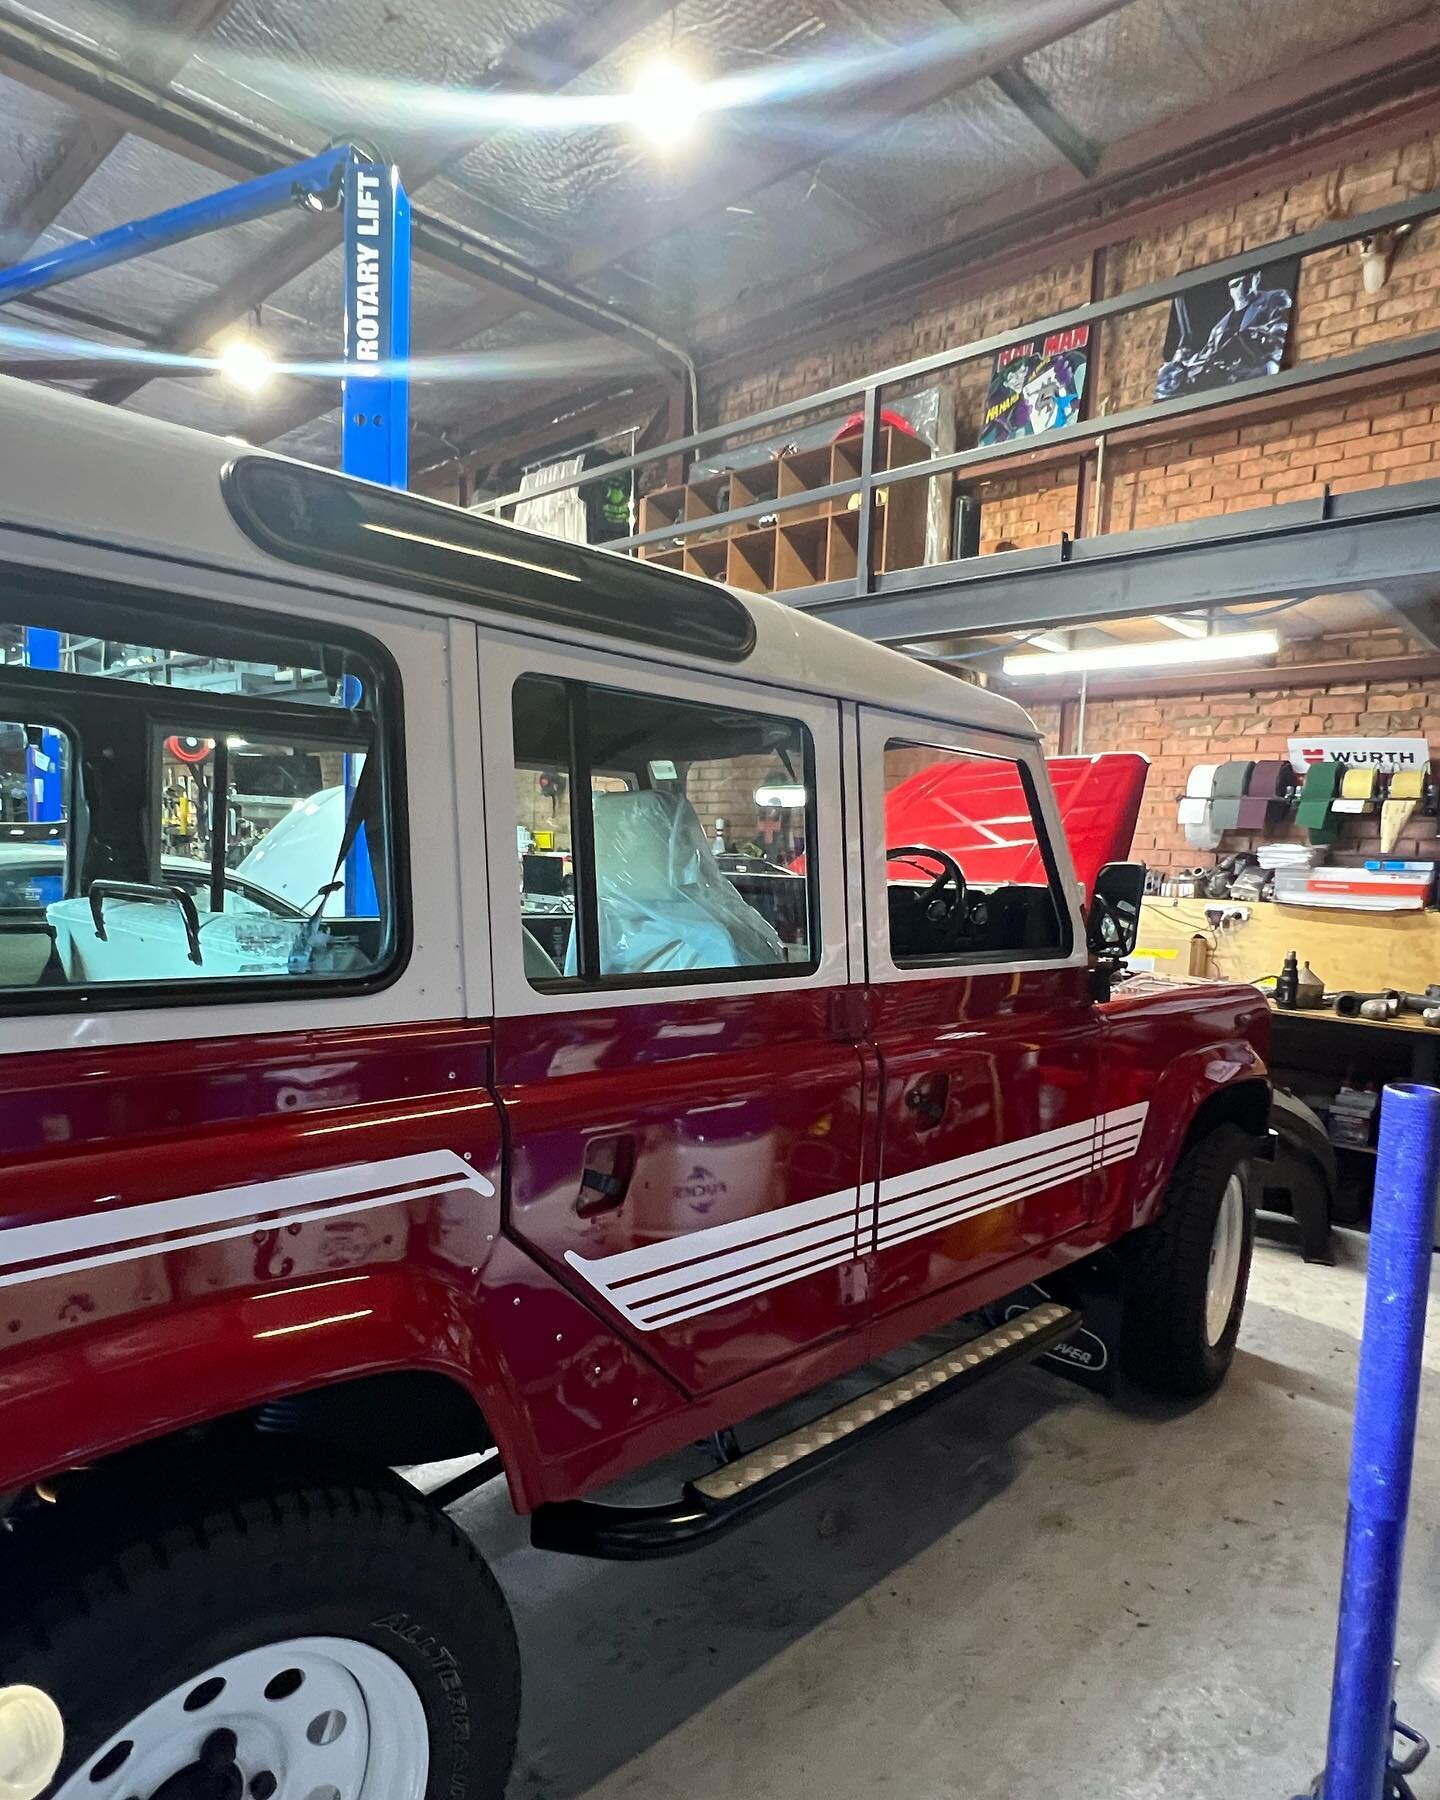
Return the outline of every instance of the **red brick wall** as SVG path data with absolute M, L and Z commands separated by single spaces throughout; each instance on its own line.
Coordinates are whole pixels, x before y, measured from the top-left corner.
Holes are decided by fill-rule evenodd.
M 1083 303 L 1089 296 L 1089 262 L 1080 260 L 1001 287 L 983 296 L 881 319 L 859 331 L 850 325 L 819 340 L 800 354 L 790 351 L 778 362 L 758 354 L 753 369 L 704 384 L 706 423 L 736 419 L 902 363 Z M 976 364 L 949 374 L 962 441 L 969 441 L 968 422 L 978 417 L 989 371 Z
M 1359 399 L 1298 398 L 1284 415 L 1237 428 L 1185 429 L 1173 441 L 1110 449 L 1099 505 L 1100 528 L 1120 531 L 1313 496 L 1326 483 L 1339 492 L 1424 478 L 1440 469 L 1440 379 L 1407 384 L 1400 376 Z M 862 332 L 847 327 L 777 361 L 757 350 L 754 367 L 707 385 L 707 423 L 731 419 L 1081 303 L 1089 295 L 1090 267 L 1084 259 L 1003 286 L 987 295 L 877 319 Z M 1391 147 L 1309 180 L 1208 210 L 1197 195 L 1194 211 L 1168 229 L 1115 243 L 1107 252 L 1105 290 L 1114 294 L 1312 228 L 1336 207 L 1355 214 L 1436 185 L 1436 137 L 1428 136 Z M 1440 329 L 1440 219 L 1433 219 L 1404 238 L 1387 285 L 1374 297 L 1363 293 L 1360 256 L 1349 245 L 1304 262 L 1290 337 L 1290 361 L 1302 364 L 1382 341 Z M 1075 529 L 1078 463 L 969 482 L 984 504 L 982 551 L 1051 543 Z M 1168 318 L 1168 303 L 1100 326 L 1090 410 L 1109 412 L 1150 402 Z M 973 443 L 989 366 L 975 363 L 939 377 L 954 398 L 958 446 Z
M 1151 767 L 1134 843 L 1135 856 L 1155 868 L 1182 869 L 1212 862 L 1215 855 L 1190 849 L 1175 818 L 1191 767 L 1204 761 L 1284 758 L 1292 735 L 1419 735 L 1440 741 L 1440 681 L 1423 688 L 1400 688 L 1363 679 L 1365 662 L 1414 650 L 1414 645 L 1397 634 L 1370 633 L 1356 639 L 1329 639 L 1322 650 L 1326 660 L 1354 660 L 1357 679 L 1322 689 L 1219 693 L 1157 699 L 1142 696 L 1093 700 L 1086 707 L 1084 751 L 1138 751 L 1150 758 Z M 1327 860 L 1351 863 L 1379 853 L 1378 815 L 1346 819 L 1340 840 L 1327 853 Z M 1415 817 L 1392 855 L 1440 859 L 1440 839 L 1435 818 Z M 1306 842 L 1304 833 L 1289 825 L 1266 833 L 1227 833 L 1218 855 L 1254 849 L 1259 842 L 1291 838 Z M 1059 707 L 1046 703 L 1031 710 L 1052 754 L 1059 752 Z

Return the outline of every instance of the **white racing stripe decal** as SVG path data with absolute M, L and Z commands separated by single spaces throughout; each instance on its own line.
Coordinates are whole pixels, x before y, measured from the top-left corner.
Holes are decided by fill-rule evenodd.
M 674 1323 L 837 1264 L 853 1260 L 857 1253 L 859 1192 L 856 1187 L 591 1261 L 567 1251 L 566 1262 L 633 1324 L 643 1330 Z
M 671 1326 L 853 1260 L 859 1254 L 862 1206 L 857 1191 L 839 1192 L 593 1260 L 567 1251 L 565 1261 L 634 1327 L 645 1332 Z M 1143 1102 L 1073 1124 L 884 1179 L 880 1184 L 876 1220 L 878 1246 L 888 1248 L 1021 1201 L 1135 1155 L 1149 1108 Z
M 311 1172 L 29 1226 L 0 1229 L 0 1288 L 246 1236 L 253 1232 L 342 1216 L 467 1189 L 488 1197 L 496 1192 L 492 1183 L 454 1152 L 441 1150 Z

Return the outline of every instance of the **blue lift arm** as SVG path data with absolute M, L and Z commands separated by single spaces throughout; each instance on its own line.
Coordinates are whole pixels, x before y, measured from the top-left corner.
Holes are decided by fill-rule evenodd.
M 351 146 L 338 146 L 304 162 L 137 221 L 118 226 L 95 237 L 52 249 L 0 272 L 0 304 L 15 301 L 55 285 L 207 233 L 276 213 L 296 204 L 324 211 L 340 203 L 343 172 L 357 160 Z

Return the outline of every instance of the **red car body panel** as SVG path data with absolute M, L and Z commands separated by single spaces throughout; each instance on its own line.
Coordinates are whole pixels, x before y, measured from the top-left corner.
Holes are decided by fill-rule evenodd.
M 7 1058 L 5 1114 L 12 1152 L 0 1167 L 0 1284 L 0 1489 L 163 1433 L 331 1382 L 396 1368 L 437 1370 L 464 1384 L 482 1408 L 523 1503 L 539 1470 L 585 1443 L 630 1433 L 676 1404 L 677 1391 L 502 1234 L 502 1121 L 488 1086 L 489 1026 L 417 1026 L 185 1044 Z M 354 1212 L 341 1200 L 305 1209 L 281 1204 L 286 1181 L 339 1167 L 370 1170 L 398 1158 L 431 1154 L 463 1160 L 483 1183 L 386 1200 L 383 1192 Z M 24 1229 L 92 1221 L 100 1203 L 127 1259 L 93 1266 L 85 1249 L 22 1257 Z M 243 1191 L 231 1220 L 197 1228 L 190 1217 L 127 1241 L 125 1212 L 223 1188 Z
M 1144 1098 L 1150 1102 L 1145 1129 L 1133 1163 L 1107 1169 L 1096 1216 L 1101 1233 L 1107 1242 L 1148 1221 L 1156 1212 L 1183 1142 L 1206 1104 L 1246 1084 L 1265 1084 L 1272 1018 L 1258 989 L 1239 984 L 1193 986 L 1140 977 L 1121 984 L 1103 1008 L 1102 1068 L 1108 1103 L 1120 1107 Z
M 9 1057 L 3 1104 L 9 1153 L 0 1169 L 0 1488 L 10 1488 L 183 1427 L 360 1375 L 401 1368 L 441 1372 L 473 1394 L 500 1449 L 517 1506 L 574 1495 L 806 1389 L 1093 1250 L 1149 1217 L 1197 1108 L 1236 1083 L 1262 1080 L 1267 1014 L 1255 990 L 1131 983 L 1098 1009 L 1084 1001 L 1086 970 L 1072 969 L 758 998 L 720 989 L 713 1000 L 490 1024 L 408 1026 Z M 855 1253 L 818 1273 L 736 1298 L 672 1331 L 637 1331 L 564 1257 L 678 1244 L 698 1230 L 745 1222 L 847 1186 L 858 1188 Z M 876 1248 L 881 1130 L 889 1175 L 1147 1099 L 1148 1117 L 1135 1159 L 893 1248 Z M 627 1130 L 640 1140 L 631 1202 L 580 1219 L 573 1202 L 592 1137 Z M 925 1044 L 941 1044 L 952 1081 L 941 1123 L 922 1133 L 903 1093 L 923 1073 Z M 96 1265 L 83 1245 L 36 1250 L 20 1231 L 86 1232 L 102 1206 L 113 1254 Z M 674 1200 L 675 1144 L 712 1162 L 726 1192 Z M 415 1156 L 450 1159 L 424 1192 L 375 1179 L 375 1170 Z M 291 1201 L 291 1183 L 360 1170 L 345 1198 Z M 220 1222 L 192 1216 L 201 1202 L 234 1191 Z M 148 1230 L 156 1204 L 187 1216 Z M 505 1214 L 507 1125 L 511 1153 L 509 1229 Z M 868 1003 L 871 1037 L 850 1037 Z M 490 1089 L 492 1053 L 507 1079 Z
M 757 994 L 732 987 L 711 1001 L 634 1005 L 499 1021 L 495 1037 L 495 1081 L 514 1147 L 506 1215 L 513 1234 L 561 1282 L 600 1307 L 618 1331 L 690 1394 L 725 1385 L 854 1325 L 845 1272 L 858 1251 L 864 1122 L 869 1111 L 859 1051 L 834 1025 L 831 989 Z M 629 1182 L 622 1198 L 579 1198 L 585 1168 L 612 1161 L 619 1144 Z M 795 1220 L 809 1205 L 822 1216 L 797 1230 Z
M 898 783 L 885 797 L 886 843 L 924 845 L 946 852 L 963 866 L 968 880 L 987 886 L 1005 882 L 1042 883 L 1048 878 L 1044 858 L 1035 838 L 1034 815 L 1015 763 L 938 760 Z M 1149 768 L 1147 758 L 1136 753 L 1111 752 L 1047 758 L 1047 767 L 1077 877 L 1089 894 L 1101 867 L 1128 857 Z
M 881 1181 L 873 1218 L 876 1271 L 871 1304 L 882 1313 L 1045 1246 L 1084 1225 L 1089 1209 L 1088 1145 L 1051 1165 L 1046 1134 L 1084 1128 L 1096 1111 L 1099 1027 L 1086 969 L 1074 967 L 960 978 L 937 971 L 935 979 L 888 984 L 872 989 L 871 1033 L 880 1055 L 884 1085 Z M 1039 1143 L 1034 1185 L 1016 1181 L 1016 1159 Z

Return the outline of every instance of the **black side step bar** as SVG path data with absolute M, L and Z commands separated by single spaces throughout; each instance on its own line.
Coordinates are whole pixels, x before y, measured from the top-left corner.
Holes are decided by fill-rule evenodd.
M 538 1548 L 608 1560 L 644 1560 L 678 1554 L 735 1527 L 773 1503 L 856 1444 L 1008 1368 L 1033 1359 L 1071 1335 L 1082 1322 L 1079 1311 L 1048 1301 L 796 1430 L 687 1484 L 675 1501 L 657 1506 L 627 1507 L 580 1500 L 541 1505 L 531 1517 L 532 1543 Z

